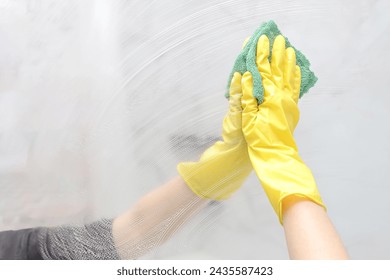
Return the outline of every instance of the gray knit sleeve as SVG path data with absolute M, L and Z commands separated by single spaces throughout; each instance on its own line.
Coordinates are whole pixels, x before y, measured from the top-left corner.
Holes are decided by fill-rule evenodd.
M 39 248 L 38 237 L 41 233 L 42 229 L 40 228 L 27 228 L 29 229 L 13 230 L 0 232 L 0 260 L 42 260 Z
M 112 235 L 112 220 L 102 219 L 102 220 L 85 225 L 79 226 L 64 226 L 49 228 L 47 228 L 41 231 L 38 238 L 42 258 L 48 260 L 102 260 L 109 259 L 114 260 L 119 259 L 114 243 Z

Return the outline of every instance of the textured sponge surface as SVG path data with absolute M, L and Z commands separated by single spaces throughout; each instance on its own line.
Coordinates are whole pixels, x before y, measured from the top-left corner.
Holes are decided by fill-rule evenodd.
M 238 72 L 242 74 L 248 71 L 252 73 L 253 79 L 254 91 L 254 95 L 257 99 L 260 105 L 263 101 L 264 91 L 260 74 L 258 71 L 256 64 L 256 49 L 258 40 L 261 35 L 265 35 L 269 38 L 271 52 L 274 40 L 278 35 L 282 34 L 278 28 L 275 22 L 271 20 L 262 24 L 254 33 L 249 40 L 236 59 L 228 81 L 228 89 L 234 73 Z M 303 53 L 296 49 L 283 34 L 286 42 L 286 47 L 291 47 L 295 50 L 296 56 L 296 61 L 301 70 L 301 82 L 300 97 L 307 93 L 311 87 L 313 87 L 317 80 L 317 78 L 314 73 L 310 69 L 310 63 Z M 228 99 L 229 95 L 229 91 L 228 90 L 225 95 Z

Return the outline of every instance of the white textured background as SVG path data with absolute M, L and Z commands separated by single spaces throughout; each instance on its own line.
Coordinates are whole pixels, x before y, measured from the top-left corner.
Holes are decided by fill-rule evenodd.
M 144 194 L 175 175 L 177 162 L 195 158 L 220 135 L 222 119 L 227 109 L 227 103 L 223 96 L 229 73 L 243 40 L 264 21 L 274 19 L 282 31 L 312 62 L 312 68 L 319 78 L 317 85 L 300 101 L 301 121 L 295 134 L 302 157 L 313 171 L 330 215 L 353 259 L 390 259 L 390 172 L 390 75 L 390 2 L 386 0 L 311 1 L 307 0 L 230 0 L 108 1 L 0 0 L 0 230 L 78 222 L 86 222 L 103 217 L 113 217 L 127 209 Z M 209 206 L 168 243 L 144 258 L 284 259 L 288 257 L 283 232 L 254 174 L 230 201 Z

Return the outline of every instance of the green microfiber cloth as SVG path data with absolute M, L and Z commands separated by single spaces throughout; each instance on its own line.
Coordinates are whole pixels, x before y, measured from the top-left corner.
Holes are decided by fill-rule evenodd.
M 274 40 L 281 33 L 274 21 L 271 20 L 264 23 L 256 30 L 240 53 L 235 62 L 228 82 L 228 88 L 229 90 L 231 80 L 235 71 L 243 74 L 247 71 L 251 72 L 253 77 L 254 95 L 257 99 L 260 105 L 263 101 L 264 91 L 261 77 L 256 65 L 256 49 L 258 40 L 262 34 L 267 36 L 269 40 L 271 53 Z M 301 79 L 300 98 L 317 82 L 317 78 L 310 69 L 310 63 L 306 57 L 290 43 L 286 36 L 285 38 L 286 44 L 286 48 L 291 47 L 295 50 L 296 56 L 296 61 L 301 70 Z M 229 91 L 225 95 L 228 99 L 229 95 Z M 272 52 L 269 57 L 272 58 Z

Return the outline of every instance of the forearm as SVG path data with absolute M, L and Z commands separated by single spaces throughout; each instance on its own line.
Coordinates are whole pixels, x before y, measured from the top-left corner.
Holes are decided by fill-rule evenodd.
M 283 199 L 283 223 L 289 254 L 291 259 L 348 259 L 347 253 L 341 241 L 325 210 L 320 206 L 305 198 L 294 196 L 290 196 Z
M 207 203 L 207 200 L 200 198 L 191 191 L 184 181 L 178 176 L 140 199 L 130 210 L 114 219 L 112 230 L 115 246 L 121 259 L 134 259 L 138 258 L 162 243 L 175 233 L 180 226 L 199 209 Z

